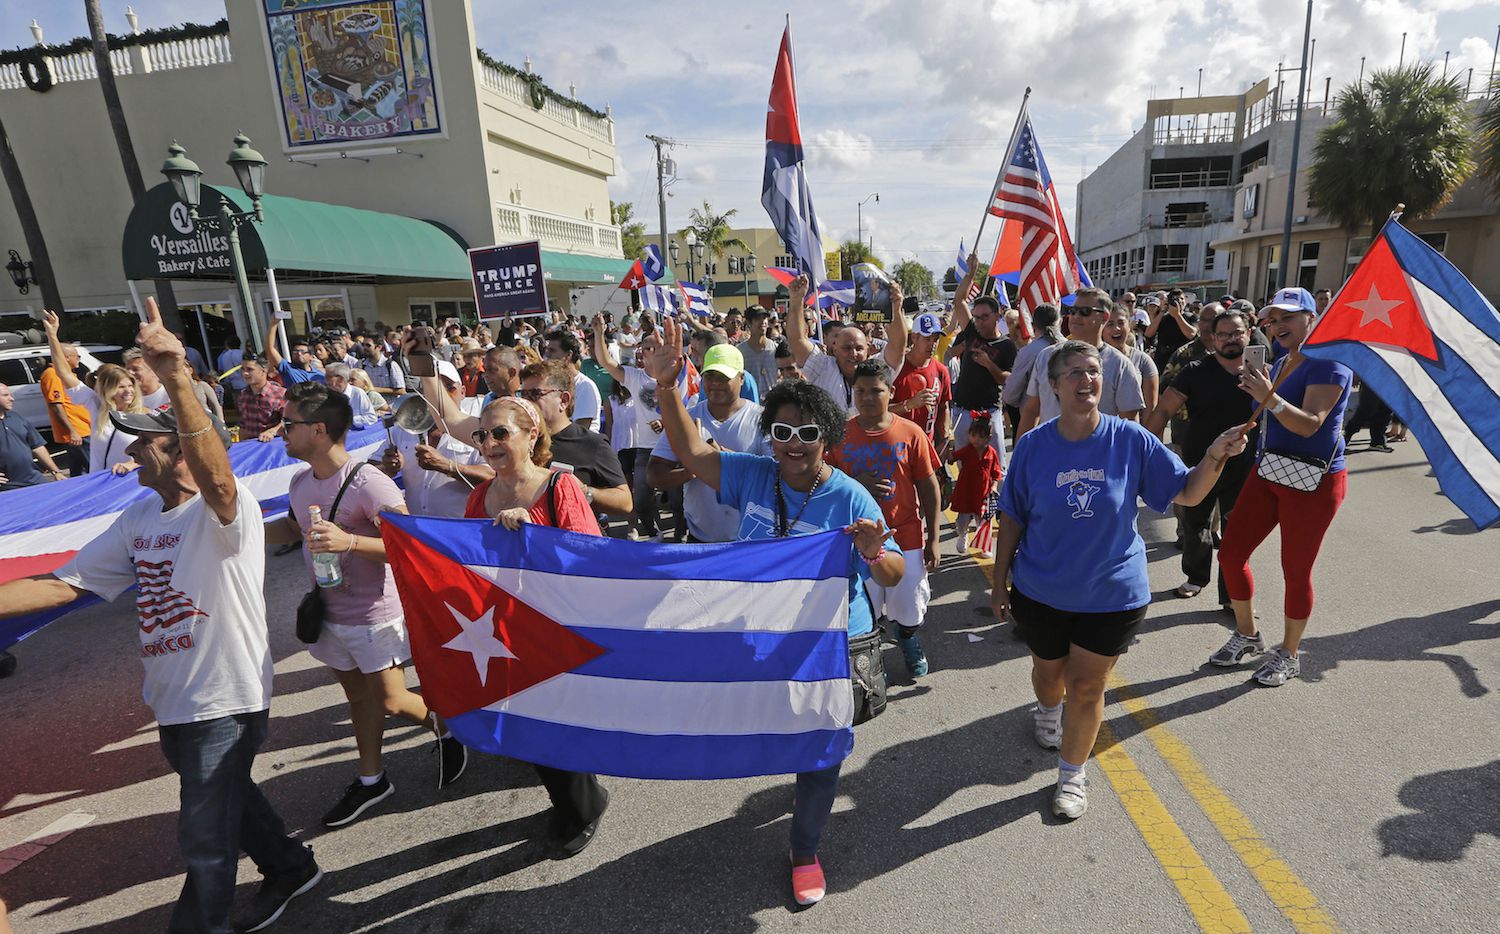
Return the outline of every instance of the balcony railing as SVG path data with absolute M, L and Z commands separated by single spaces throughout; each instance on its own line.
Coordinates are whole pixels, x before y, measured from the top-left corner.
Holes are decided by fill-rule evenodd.
M 569 252 L 579 252 L 616 258 L 621 257 L 621 242 L 619 229 L 613 226 L 510 204 L 496 203 L 495 210 L 497 235 L 503 240 L 539 240 L 544 247 Z
M 1229 185 L 1230 174 L 1229 170 L 1202 170 L 1190 172 L 1164 173 L 1152 173 L 1150 177 L 1150 188 L 1154 190 L 1224 187 Z
M 224 64 L 232 62 L 230 37 L 227 32 L 201 37 L 173 39 L 155 43 L 142 44 L 110 51 L 111 64 L 115 74 L 122 75 Z M 98 75 L 92 50 L 84 50 L 47 58 L 55 84 L 96 79 Z M 25 88 L 20 64 L 0 64 L 0 91 Z
M 608 117 L 600 118 L 561 103 L 550 96 L 544 96 L 540 112 L 558 123 L 575 128 L 602 141 L 613 143 L 613 123 Z M 517 75 L 507 73 L 490 65 L 480 62 L 481 82 L 484 87 L 515 103 L 521 104 L 529 110 L 534 109 L 531 100 L 529 83 Z

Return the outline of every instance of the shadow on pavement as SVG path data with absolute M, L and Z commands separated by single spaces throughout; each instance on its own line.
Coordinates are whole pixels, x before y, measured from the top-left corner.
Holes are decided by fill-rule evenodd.
M 1398 618 L 1351 632 L 1305 638 L 1302 644 L 1310 650 L 1303 655 L 1301 678 L 1316 682 L 1342 662 L 1367 661 L 1436 661 L 1448 667 L 1454 674 L 1464 695 L 1471 698 L 1482 697 L 1491 690 L 1479 680 L 1477 667 L 1461 654 L 1435 650 L 1471 641 L 1500 639 L 1500 619 L 1485 623 L 1486 618 L 1500 611 L 1500 598 L 1422 616 Z
M 1454 862 L 1462 859 L 1466 851 L 1482 833 L 1500 838 L 1500 810 L 1493 805 L 1500 797 L 1500 760 L 1476 767 L 1442 771 L 1413 778 L 1402 787 L 1398 797 L 1401 803 L 1417 813 L 1401 815 L 1383 821 L 1377 831 L 1384 856 L 1399 856 L 1422 862 Z
M 1452 518 L 1440 524 L 1419 527 L 1413 530 L 1415 533 L 1422 534 L 1436 532 L 1453 535 L 1467 535 L 1476 534 L 1479 530 L 1474 524 L 1472 520 L 1466 517 Z

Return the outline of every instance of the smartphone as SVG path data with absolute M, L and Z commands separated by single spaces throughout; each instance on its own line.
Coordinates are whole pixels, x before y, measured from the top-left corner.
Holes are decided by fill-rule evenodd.
M 1246 366 L 1262 371 L 1266 370 L 1269 352 L 1269 348 L 1260 344 L 1250 344 L 1245 348 L 1244 357 Z

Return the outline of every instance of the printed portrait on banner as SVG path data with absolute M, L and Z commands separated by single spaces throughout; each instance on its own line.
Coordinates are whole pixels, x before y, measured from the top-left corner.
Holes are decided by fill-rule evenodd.
M 265 0 L 268 37 L 286 144 L 291 148 L 435 134 L 442 131 L 425 0 Z

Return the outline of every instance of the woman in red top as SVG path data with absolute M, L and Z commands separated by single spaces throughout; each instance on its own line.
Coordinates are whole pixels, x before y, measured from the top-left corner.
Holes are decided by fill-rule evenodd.
M 535 405 L 518 397 L 501 397 L 485 407 L 471 441 L 495 472 L 495 477 L 480 484 L 469 497 L 465 513 L 466 518 L 492 518 L 494 522 L 515 531 L 524 521 L 598 536 L 602 533 L 579 481 L 569 473 L 550 470 L 550 435 Z M 550 836 L 565 859 L 580 852 L 592 841 L 609 800 L 594 774 L 567 771 L 534 764 L 551 800 Z
M 998 457 L 988 443 L 991 429 L 990 419 L 975 417 L 968 427 L 969 443 L 949 453 L 949 461 L 960 464 L 960 472 L 951 500 L 951 508 L 956 514 L 956 547 L 959 558 L 966 557 L 966 538 L 970 523 L 983 514 L 986 500 L 999 483 L 1002 472 Z

